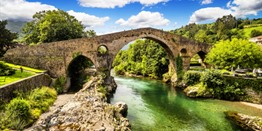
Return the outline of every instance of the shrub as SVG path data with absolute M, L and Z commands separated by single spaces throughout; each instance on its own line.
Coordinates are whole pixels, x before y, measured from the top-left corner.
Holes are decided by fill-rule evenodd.
M 29 102 L 26 100 L 20 98 L 16 98 L 12 100 L 11 101 L 7 106 L 7 114 L 10 121 L 9 127 L 15 129 L 22 129 L 30 123 L 29 121 L 30 119 L 30 112 L 31 108 Z
M 184 83 L 187 85 L 194 85 L 200 82 L 201 72 L 193 71 L 188 71 L 184 74 L 183 79 Z
M 65 77 L 61 76 L 62 77 L 58 77 L 55 81 L 54 85 L 53 86 L 59 95 L 60 94 L 64 91 L 63 90 L 65 85 L 66 80 Z
M 262 92 L 262 79 L 250 79 L 240 78 L 228 76 L 225 76 L 223 77 L 225 82 L 230 85 L 232 85 L 237 84 L 239 88 L 243 89 L 246 88 L 251 88 L 258 92 Z
M 209 88 L 214 88 L 218 87 L 218 88 L 223 86 L 223 79 L 222 75 L 219 71 L 213 70 L 209 70 L 211 71 L 204 72 L 201 77 L 200 80 L 205 85 Z
M 47 87 L 41 87 L 43 88 L 39 88 L 35 89 L 30 93 L 29 98 L 30 103 L 32 107 L 33 108 L 37 108 L 43 112 L 47 110 L 48 110 L 49 106 L 54 102 L 57 96 L 57 94 L 55 90 L 51 88 Z

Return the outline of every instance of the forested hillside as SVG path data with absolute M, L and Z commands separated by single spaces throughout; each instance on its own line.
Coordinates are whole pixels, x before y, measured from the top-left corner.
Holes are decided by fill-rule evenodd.
M 250 19 L 237 19 L 231 15 L 227 15 L 217 19 L 214 23 L 208 24 L 195 24 L 195 23 L 187 25 L 178 29 L 172 31 L 170 31 L 175 33 L 191 39 L 196 40 L 200 42 L 204 42 L 212 44 L 220 40 L 231 40 L 232 38 L 245 39 L 249 39 L 249 38 L 257 36 L 262 35 L 262 18 L 249 20 Z

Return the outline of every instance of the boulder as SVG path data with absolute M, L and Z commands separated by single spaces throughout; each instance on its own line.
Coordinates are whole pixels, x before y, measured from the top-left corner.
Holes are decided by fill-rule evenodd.
M 128 105 L 126 103 L 122 102 L 117 102 L 117 104 L 116 102 L 114 106 L 119 109 L 119 113 L 123 115 L 125 118 L 127 116 L 128 110 Z
M 261 131 L 262 129 L 262 118 L 257 116 L 251 116 L 243 114 L 236 112 L 231 111 L 227 111 L 226 113 L 225 111 L 226 117 L 230 119 L 240 127 L 245 130 L 254 131 Z

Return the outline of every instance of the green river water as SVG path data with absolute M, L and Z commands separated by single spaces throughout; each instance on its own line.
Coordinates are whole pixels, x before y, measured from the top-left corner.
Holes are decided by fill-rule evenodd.
M 209 99 L 192 99 L 187 97 L 180 91 L 176 90 L 168 85 L 155 80 L 136 78 L 119 77 L 115 77 L 115 80 L 118 86 L 116 92 L 111 100 L 112 105 L 113 104 L 119 101 L 122 101 L 128 104 L 128 114 L 127 118 L 131 121 L 132 130 L 137 131 L 239 131 L 241 130 L 225 118 L 224 112 L 229 110 L 236 111 L 247 114 L 252 115 L 262 116 L 262 110 L 248 106 L 238 102 L 233 102 Z

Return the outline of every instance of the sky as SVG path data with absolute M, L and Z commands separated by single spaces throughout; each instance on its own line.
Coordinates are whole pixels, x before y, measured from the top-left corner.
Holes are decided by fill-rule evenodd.
M 30 21 L 34 18 L 31 17 L 37 12 L 44 10 L 54 10 L 61 9 L 72 15 L 84 25 L 86 30 L 90 30 L 91 29 L 96 31 L 98 35 L 127 30 L 145 27 L 151 27 L 166 30 L 172 30 L 191 23 L 198 23 L 198 24 L 214 22 L 217 18 L 231 14 L 238 18 L 262 18 L 262 0 L 0 0 L 0 20 Z

